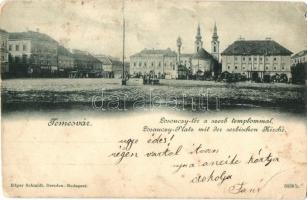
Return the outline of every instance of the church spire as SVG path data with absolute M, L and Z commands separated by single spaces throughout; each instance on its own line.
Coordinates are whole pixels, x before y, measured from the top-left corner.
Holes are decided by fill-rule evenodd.
M 197 39 L 195 40 L 201 40 L 202 38 L 200 31 L 200 24 L 198 24 L 197 30 L 197 34 L 195 38 Z
M 215 40 L 213 39 L 217 40 L 218 39 L 217 30 L 216 23 L 215 21 L 214 27 L 212 39 Z
M 216 22 L 214 25 L 212 38 L 211 45 L 211 53 L 217 60 L 218 62 L 219 60 L 219 42 L 217 33 L 217 29 Z
M 196 54 L 199 50 L 200 49 L 201 49 L 203 44 L 202 39 L 200 28 L 200 24 L 198 24 L 196 37 L 194 38 L 196 39 L 195 42 L 195 52 Z

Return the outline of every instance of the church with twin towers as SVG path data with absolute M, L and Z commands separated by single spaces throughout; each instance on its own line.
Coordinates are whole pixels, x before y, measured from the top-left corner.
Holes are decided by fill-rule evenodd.
M 183 40 L 178 36 L 176 43 L 177 47 L 177 51 L 174 51 L 169 48 L 165 49 L 144 49 L 138 53 L 130 56 L 130 76 L 142 76 L 150 74 L 156 76 L 157 78 L 174 79 L 186 79 L 189 77 L 196 77 L 213 76 L 218 73 L 219 67 L 219 39 L 217 31 L 217 26 L 214 24 L 212 37 L 211 42 L 211 48 L 210 53 L 204 49 L 203 44 L 203 39 L 200 25 L 198 24 L 196 31 L 194 46 L 194 52 L 187 53 L 182 51 Z

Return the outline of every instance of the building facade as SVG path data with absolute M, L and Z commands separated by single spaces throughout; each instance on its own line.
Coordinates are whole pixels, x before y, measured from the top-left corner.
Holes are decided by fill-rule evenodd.
M 58 43 L 53 39 L 47 35 L 39 32 L 28 31 L 28 32 L 9 33 L 9 38 L 8 44 L 9 52 L 9 60 L 10 64 L 9 73 L 13 75 L 18 77 L 29 76 L 50 76 L 57 71 L 58 60 L 57 55 Z
M 95 55 L 96 58 L 102 62 L 103 73 L 103 77 L 108 78 L 121 78 L 123 74 L 123 63 L 119 58 L 111 57 L 113 56 L 101 55 Z M 124 73 L 126 77 L 128 75 L 130 70 L 129 68 L 130 66 L 128 62 L 125 62 Z
M 67 77 L 68 73 L 74 69 L 74 61 L 73 54 L 67 49 L 63 46 L 59 45 L 58 48 L 58 70 L 59 76 L 62 76 Z
M 214 72 L 214 68 L 218 63 L 217 61 L 212 55 L 202 48 L 199 51 L 192 56 L 192 74 L 205 75 L 203 74 L 208 73 L 212 74 Z
M 236 41 L 226 48 L 221 54 L 222 58 L 222 72 L 226 71 L 232 73 L 239 73 L 246 76 L 248 78 L 256 79 L 257 78 L 261 78 L 261 79 L 265 76 L 270 76 L 278 74 L 286 74 L 289 79 L 291 76 L 290 61 L 290 57 L 292 52 L 287 49 L 273 40 L 269 39 L 263 40 L 245 40 L 241 39 Z
M 178 53 L 178 61 L 179 65 L 184 66 L 191 75 L 204 76 L 205 74 L 209 74 L 213 75 L 216 70 L 214 69 L 218 67 L 219 51 L 219 44 L 216 25 L 215 24 L 214 28 L 211 45 L 212 45 L 212 55 L 203 48 L 203 44 L 201 32 L 200 25 L 198 25 L 194 44 L 194 53 L 184 54 L 182 54 L 180 49 L 182 43 L 180 38 L 179 37 L 177 41 Z M 178 42 L 179 39 L 180 39 L 180 42 Z
M 95 57 L 89 53 L 85 51 L 77 50 L 73 50 L 72 53 L 73 53 L 74 63 L 74 69 L 78 77 L 101 77 L 102 75 L 103 69 L 102 62 L 100 61 Z
M 307 50 L 303 50 L 295 54 L 291 57 L 291 61 L 293 74 L 293 81 L 297 83 L 298 82 L 302 82 L 302 79 L 304 79 L 306 85 L 307 75 Z M 300 69 L 301 68 L 303 69 Z
M 307 50 L 303 50 L 297 53 L 292 56 L 291 57 L 291 64 L 294 65 L 299 64 L 297 63 L 302 63 L 306 64 L 307 62 Z
M 4 30 L 0 29 L 0 60 L 1 58 L 0 63 L 1 75 L 3 75 L 9 72 L 9 68 L 8 51 L 8 41 L 9 33 Z
M 218 65 L 219 53 L 219 44 L 216 25 L 214 26 L 214 30 L 212 38 L 212 54 L 208 53 L 203 47 L 203 44 L 200 26 L 198 24 L 194 45 L 194 53 L 182 53 L 181 50 L 182 45 L 182 41 L 180 37 L 178 37 L 177 41 L 177 52 L 173 51 L 169 48 L 165 50 L 157 50 L 153 49 L 151 50 L 145 49 L 138 53 L 131 56 L 130 59 L 130 75 L 140 74 L 142 75 L 151 73 L 152 72 L 159 77 L 163 77 L 167 79 L 174 79 L 176 78 L 185 79 L 188 73 L 190 73 L 194 75 L 198 74 L 203 76 L 206 73 L 214 73 L 214 68 Z
M 112 68 L 112 63 L 110 58 L 108 57 L 110 56 L 102 55 L 93 55 L 102 63 L 102 67 L 103 71 L 102 69 L 103 73 L 102 71 L 102 77 L 107 78 L 113 78 L 114 76 Z
M 122 78 L 123 74 L 123 63 L 120 59 L 112 57 L 110 57 L 110 60 L 112 64 L 112 73 L 114 78 Z M 129 74 L 130 69 L 130 65 L 129 62 L 125 62 L 124 69 L 124 76 L 128 76 Z
M 145 49 L 138 53 L 131 56 L 130 57 L 130 75 L 145 75 L 150 73 L 154 73 L 156 77 L 160 78 L 173 79 L 177 78 L 178 74 L 177 73 L 177 64 L 176 66 L 177 58 L 177 53 L 169 48 L 165 50 L 158 50 L 154 49 L 150 50 L 149 49 Z

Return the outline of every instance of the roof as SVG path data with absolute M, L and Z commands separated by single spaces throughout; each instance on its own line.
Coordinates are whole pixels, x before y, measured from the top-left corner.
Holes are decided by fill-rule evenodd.
M 56 43 L 58 42 L 49 36 L 43 33 L 36 32 L 32 31 L 28 31 L 26 32 L 17 32 L 9 33 L 9 40 L 18 40 L 23 39 L 40 40 L 48 41 Z
M 174 50 L 173 52 L 170 48 L 168 48 L 164 50 L 162 49 L 144 49 L 140 52 L 133 55 L 131 57 L 146 55 L 154 54 L 158 55 L 156 54 L 160 55 L 158 54 L 165 56 L 177 56 L 177 54 Z
M 122 61 L 121 61 L 118 59 L 114 58 L 110 58 L 110 60 L 113 66 L 114 65 L 122 65 Z
M 292 52 L 273 40 L 238 40 L 233 43 L 224 50 L 221 54 L 222 55 L 290 55 L 293 53 Z
M 307 50 L 303 50 L 295 54 L 291 57 L 293 59 L 307 55 Z
M 212 55 L 205 50 L 206 49 L 200 48 L 202 49 L 199 49 L 197 53 L 194 54 L 192 58 L 207 60 L 208 59 L 212 59 L 216 60 Z
M 73 55 L 74 59 L 79 60 L 80 60 L 92 61 L 100 63 L 102 62 L 96 58 L 92 55 L 90 53 L 76 50 L 75 49 Z
M 121 71 L 122 69 L 122 62 L 121 61 L 119 62 L 113 63 L 112 67 L 113 69 L 113 71 Z M 130 64 L 126 62 L 125 63 L 125 68 L 126 70 L 130 68 Z
M 180 56 L 181 57 L 191 57 L 195 54 L 184 53 L 181 53 Z
M 110 55 L 109 59 L 111 60 L 113 66 L 117 66 L 115 65 L 120 66 L 122 66 L 122 62 L 123 64 L 122 60 L 118 59 L 120 58 L 111 57 Z M 130 62 L 126 61 L 125 62 L 125 67 L 129 68 L 130 64 Z
M 111 65 L 112 63 L 108 56 L 104 55 L 95 55 L 96 58 L 101 61 L 103 65 Z
M 100 54 L 98 55 L 93 55 L 101 62 L 102 62 L 103 65 L 112 65 L 114 67 L 116 66 L 120 66 L 121 67 L 123 62 L 118 58 L 110 56 Z M 130 63 L 129 62 L 125 62 L 125 66 L 128 67 L 130 66 Z
M 0 28 L 0 32 L 5 33 L 9 33 L 5 30 Z
M 58 48 L 58 54 L 68 56 L 72 56 L 72 53 L 67 49 L 63 46 L 59 45 Z

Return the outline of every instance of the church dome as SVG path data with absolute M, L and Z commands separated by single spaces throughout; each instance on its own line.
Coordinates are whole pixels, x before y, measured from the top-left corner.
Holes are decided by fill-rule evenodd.
M 204 49 L 202 48 L 198 50 L 198 52 L 193 55 L 193 59 L 199 59 L 203 60 L 214 59 L 214 57 Z

